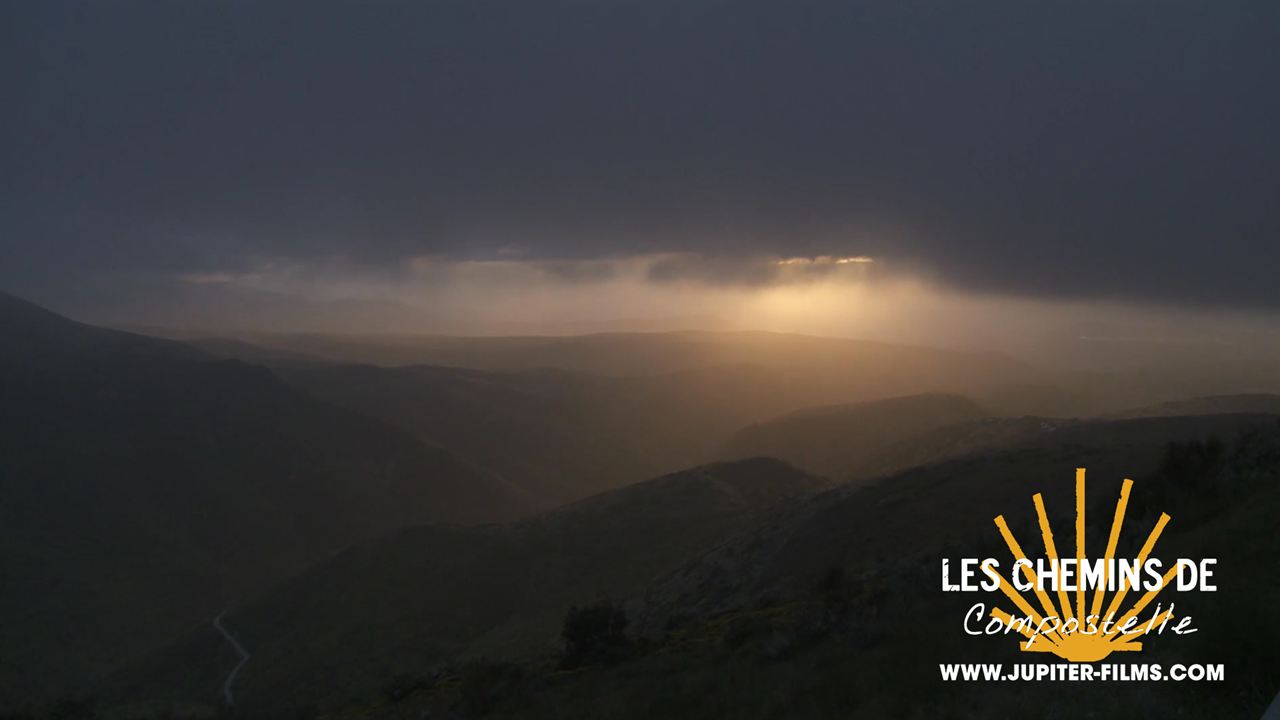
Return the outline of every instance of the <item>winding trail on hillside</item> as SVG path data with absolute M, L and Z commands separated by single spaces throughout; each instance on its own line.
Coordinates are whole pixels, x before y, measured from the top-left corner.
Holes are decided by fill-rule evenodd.
M 232 646 L 241 658 L 238 664 L 231 670 L 223 684 L 223 693 L 227 707 L 234 706 L 233 684 L 238 674 L 251 657 L 249 653 L 233 634 L 228 631 L 222 624 L 222 620 L 227 612 L 223 611 L 211 621 L 214 627 Z

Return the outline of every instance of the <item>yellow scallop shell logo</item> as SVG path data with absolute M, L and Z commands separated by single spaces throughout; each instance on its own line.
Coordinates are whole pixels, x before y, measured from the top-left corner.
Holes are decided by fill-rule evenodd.
M 1046 617 L 1062 619 L 1055 630 L 1037 635 L 1024 625 L 1016 623 L 1011 614 L 997 607 L 990 610 L 992 616 L 1028 639 L 1019 645 L 1023 652 L 1048 652 L 1070 662 L 1096 662 L 1115 652 L 1140 651 L 1143 645 L 1119 630 L 1146 609 L 1159 593 L 1173 581 L 1177 571 L 1176 566 L 1169 569 L 1156 589 L 1149 590 L 1105 630 L 1099 621 L 1117 617 L 1128 594 L 1128 588 L 1120 586 L 1107 598 L 1106 583 L 1093 590 L 1091 599 L 1084 587 L 1077 587 L 1072 596 L 1058 584 L 1056 601 L 1035 581 L 1026 556 L 1001 514 L 993 519 L 1016 561 L 1027 561 L 1016 565 L 1033 590 L 1038 610 L 1004 577 L 999 577 L 999 589 L 1023 614 L 1040 626 Z M 1108 577 L 1120 535 L 1133 481 L 1125 478 L 1116 504 L 1104 557 Z M 1076 473 L 1075 555 L 1078 566 L 1085 562 L 1085 468 L 1077 468 Z M 1047 560 L 1056 565 L 1058 556 L 1041 493 L 1036 493 L 1033 498 Z M 1140 550 L 1136 560 L 1139 566 L 1146 561 L 1171 517 L 1163 512 Z M 1148 621 L 1157 625 L 1173 617 L 1171 608 Z

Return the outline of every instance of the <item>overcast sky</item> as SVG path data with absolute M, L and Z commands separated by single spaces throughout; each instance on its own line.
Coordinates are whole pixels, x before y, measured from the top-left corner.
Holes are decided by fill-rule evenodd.
M 673 1 L 165 2 L 5 2 L 1 10 L 4 159 L 0 174 L 0 286 L 53 304 L 127 297 L 139 289 L 259 279 L 274 292 L 305 276 L 334 294 L 423 281 L 423 267 L 528 264 L 549 284 L 602 283 L 619 274 L 651 285 L 764 286 L 807 278 L 777 260 L 829 256 L 809 268 L 833 270 L 837 259 L 867 258 L 855 278 L 919 278 L 950 292 L 1038 301 L 1110 301 L 1271 311 L 1280 299 L 1280 2 L 1035 2 Z

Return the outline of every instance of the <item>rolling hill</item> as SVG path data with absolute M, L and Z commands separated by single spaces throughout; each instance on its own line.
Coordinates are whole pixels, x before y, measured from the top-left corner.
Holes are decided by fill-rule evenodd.
M 492 475 L 386 425 L 301 394 L 262 367 L 214 359 L 186 345 L 79 324 L 9 296 L 0 296 L 0 513 L 0 617 L 0 707 L 36 700 L 50 691 L 73 692 L 223 609 L 227 604 L 361 538 L 429 520 L 476 521 L 514 517 L 527 507 L 521 494 Z
M 1047 506 L 1072 508 L 1071 484 L 1075 467 L 1088 467 L 1097 495 L 1114 499 L 1114 488 L 1123 477 L 1140 477 L 1158 469 L 1170 443 L 1215 438 L 1226 440 L 1255 428 L 1276 426 L 1277 416 L 1245 414 L 1073 422 L 1010 438 L 979 451 L 904 471 L 868 485 L 845 484 L 799 505 L 725 544 L 650 589 L 646 624 L 655 627 L 666 623 L 670 617 L 709 615 L 768 594 L 792 592 L 819 582 L 832 567 L 860 569 L 879 563 L 909 562 L 921 551 L 958 540 L 988 526 L 993 515 L 1027 507 L 1034 492 L 1044 491 Z
M 254 655 L 237 680 L 237 696 L 247 709 L 263 709 L 374 698 L 390 678 L 400 673 L 414 673 L 453 657 L 537 653 L 555 642 L 561 619 L 571 605 L 589 603 L 603 597 L 625 598 L 771 509 L 819 491 L 829 484 L 775 460 L 761 458 L 694 468 L 593 497 L 526 521 L 485 527 L 423 526 L 352 547 L 248 604 L 231 611 L 225 619 Z M 204 627 L 112 685 L 125 694 L 155 697 L 168 687 L 173 699 L 216 703 L 219 685 L 229 668 L 223 639 Z
M 844 635 L 825 636 L 825 587 L 831 583 L 855 612 L 891 613 L 897 629 L 914 603 L 951 618 L 958 610 L 936 596 L 936 558 L 944 552 L 996 553 L 1000 542 L 989 523 L 994 513 L 1009 513 L 1017 533 L 1028 533 L 1030 494 L 1043 491 L 1057 523 L 1071 506 L 1070 479 L 1077 464 L 1089 467 L 1092 499 L 1103 508 L 1122 476 L 1145 477 L 1162 469 L 1170 444 L 1273 427 L 1275 416 L 1226 415 L 1069 423 L 1044 430 L 1001 447 L 903 472 L 866 485 L 842 485 L 821 492 L 824 483 L 776 461 L 759 459 L 695 469 L 596 497 L 526 521 L 483 528 L 422 527 L 351 549 L 227 616 L 255 657 L 238 682 L 247 708 L 278 711 L 312 702 L 332 710 L 379 707 L 389 717 L 416 717 L 421 705 L 388 706 L 378 687 L 428 688 L 429 703 L 453 696 L 455 685 L 435 685 L 488 657 L 527 669 L 510 671 L 527 678 L 556 647 L 555 629 L 566 608 L 602 597 L 626 600 L 643 653 L 660 650 L 598 685 L 552 674 L 532 695 L 516 695 L 517 703 L 538 707 L 548 693 L 582 716 L 663 714 L 655 699 L 677 694 L 660 679 L 674 672 L 693 683 L 754 699 L 756 689 L 724 689 L 711 657 L 730 664 L 739 632 L 750 651 L 740 660 L 757 664 L 758 682 L 768 683 L 769 657 L 819 644 L 848 666 Z M 203 629 L 131 673 L 133 692 L 154 695 L 155 684 L 181 690 L 169 700 L 211 697 L 233 660 L 212 630 Z M 1154 500 L 1135 497 L 1130 520 L 1148 523 Z M 681 695 L 680 702 L 718 714 L 728 709 Z M 880 665 L 856 661 L 857 674 L 877 677 Z M 922 649 L 886 648 L 894 662 Z M 802 665 L 785 670 L 786 683 L 795 683 Z M 674 656 L 690 671 L 687 677 L 668 661 Z M 533 716 L 554 716 L 557 711 L 546 706 Z
M 1276 567 L 1280 544 L 1271 529 L 1280 506 L 1280 428 L 1274 416 L 1224 416 L 1097 423 L 1084 438 L 1093 444 L 1022 448 L 936 464 L 858 488 L 844 486 L 777 509 L 744 531 L 649 587 L 636 636 L 623 656 L 564 673 L 554 657 L 462 662 L 397 685 L 405 691 L 332 710 L 334 718 L 523 718 L 608 717 L 626 720 L 659 717 L 811 718 L 854 717 L 1055 718 L 1084 716 L 1112 720 L 1144 716 L 1257 719 L 1277 691 L 1280 666 L 1272 649 L 1280 639 Z M 1173 516 L 1156 549 L 1159 557 L 1219 558 L 1218 592 L 1166 592 L 1160 599 L 1176 603 L 1180 616 L 1192 616 L 1197 633 L 1149 637 L 1138 658 L 1112 657 L 1111 663 L 1155 662 L 1167 670 L 1178 663 L 1224 663 L 1223 682 L 942 682 L 939 663 L 1025 663 L 1031 661 L 1010 637 L 966 635 L 961 622 L 973 602 L 1000 603 L 1000 595 L 942 593 L 938 571 L 941 557 L 1009 557 L 990 518 L 1005 513 L 1016 536 L 1038 554 L 1031 494 L 1042 491 L 1055 534 L 1066 538 L 1073 521 L 1072 479 L 1076 465 L 1088 466 L 1088 515 L 1109 519 L 1121 477 L 1136 478 L 1119 552 L 1133 554 L 1162 510 Z M 1088 541 L 1094 548 L 1106 542 L 1106 522 L 1093 521 Z M 1173 444 L 1152 442 L 1163 433 Z

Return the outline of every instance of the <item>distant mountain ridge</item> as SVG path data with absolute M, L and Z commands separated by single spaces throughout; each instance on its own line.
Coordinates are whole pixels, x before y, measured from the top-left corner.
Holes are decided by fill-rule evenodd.
M 1265 393 L 1214 395 L 1197 397 L 1184 400 L 1170 401 L 1113 413 L 1112 417 L 1150 417 L 1188 415 L 1203 415 L 1253 413 L 1280 414 L 1280 395 Z
M 878 459 L 895 448 L 943 427 L 984 418 L 989 415 L 970 399 L 956 395 L 926 394 L 850 404 L 807 408 L 738 430 L 721 451 L 720 456 L 726 458 L 766 455 L 781 458 L 811 472 L 843 480 L 884 469 Z
M 1001 353 L 955 351 L 869 340 L 759 331 L 624 332 L 553 336 L 461 336 L 372 334 L 250 333 L 235 337 L 263 348 L 289 351 L 332 362 L 396 366 L 425 364 L 502 371 L 554 368 L 610 375 L 627 375 L 664 373 L 746 362 L 772 367 L 788 367 L 800 362 L 814 365 L 814 370 L 859 359 L 874 366 L 877 374 L 922 370 L 996 380 L 999 372 L 1007 375 L 1000 383 L 1031 373 L 1025 365 Z M 899 367 L 881 363 L 893 359 Z M 212 341 L 207 338 L 195 341 L 196 345 Z

